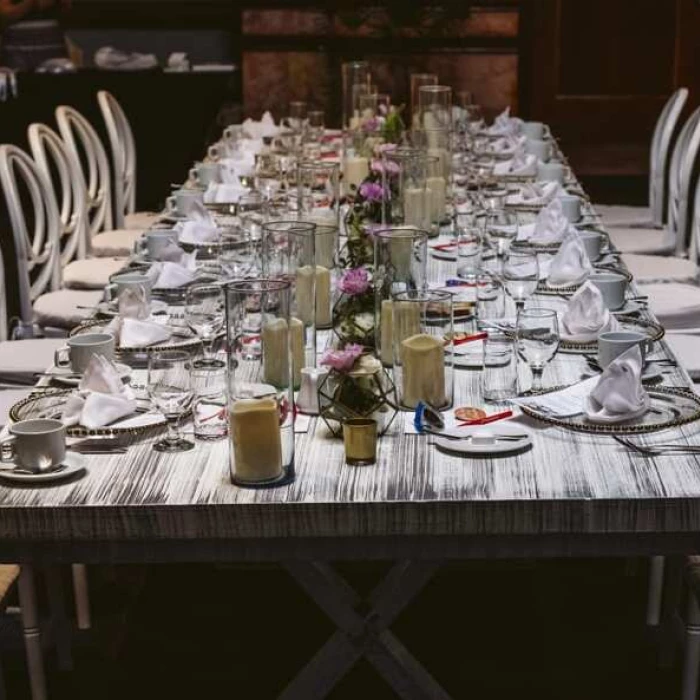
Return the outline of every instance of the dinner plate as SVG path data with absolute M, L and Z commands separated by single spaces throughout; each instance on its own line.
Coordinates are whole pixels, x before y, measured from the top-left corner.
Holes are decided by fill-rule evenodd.
M 434 248 L 431 249 L 431 256 L 439 260 L 450 261 L 457 261 L 458 258 L 456 246 L 454 251 L 450 250 L 448 251 L 438 250 Z
M 597 414 L 593 414 L 588 411 L 585 412 L 585 416 L 588 421 L 593 424 L 608 425 L 617 425 L 631 422 L 645 415 L 649 410 L 649 408 L 645 406 L 629 414 L 621 416 L 605 416 Z
M 46 376 L 54 382 L 62 384 L 66 386 L 77 387 L 82 379 L 82 376 L 78 376 L 69 368 L 55 367 L 50 369 L 46 372 Z M 130 378 L 132 370 L 127 364 L 116 363 L 115 366 L 123 383 L 126 383 Z
M 0 478 L 6 481 L 25 484 L 40 484 L 51 483 L 66 479 L 84 471 L 87 461 L 84 455 L 81 455 L 74 452 L 67 451 L 64 461 L 60 468 L 50 471 L 35 474 L 16 471 L 13 469 L 0 469 Z
M 118 316 L 118 306 L 115 300 L 110 302 L 100 302 L 95 308 L 97 314 L 108 317 L 114 317 Z M 151 315 L 156 314 L 157 315 L 167 311 L 168 305 L 163 301 L 156 299 L 152 299 L 150 303 L 151 311 Z
M 458 429 L 460 435 L 464 433 L 465 439 L 452 439 L 433 436 L 433 443 L 442 450 L 468 455 L 498 455 L 520 451 L 532 445 L 532 438 L 529 432 L 519 425 L 510 425 L 506 422 L 500 422 L 491 426 L 475 426 Z M 515 440 L 511 439 L 505 440 L 496 439 L 496 443 L 485 445 L 472 443 L 471 437 L 474 433 L 498 435 L 509 435 L 513 436 L 524 435 L 523 439 Z

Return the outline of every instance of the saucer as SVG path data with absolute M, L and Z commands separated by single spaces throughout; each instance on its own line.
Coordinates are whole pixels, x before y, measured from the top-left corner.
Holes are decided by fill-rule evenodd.
M 610 311 L 614 315 L 635 315 L 646 311 L 648 307 L 641 302 L 632 300 L 628 300 L 622 308 L 616 310 Z
M 53 381 L 66 386 L 77 387 L 80 383 L 82 376 L 77 376 L 68 368 L 55 367 L 48 371 L 46 376 Z M 121 380 L 125 383 L 129 380 L 132 371 L 130 367 L 124 364 L 118 363 L 114 364 L 119 373 Z
M 479 426 L 467 427 L 459 429 L 459 434 L 464 435 L 465 439 L 457 440 L 434 436 L 434 444 L 442 450 L 463 454 L 484 455 L 504 454 L 519 451 L 532 445 L 532 438 L 528 431 L 519 425 L 509 425 L 503 421 L 490 426 Z M 491 433 L 495 435 L 526 435 L 522 438 L 517 440 L 498 440 L 493 444 L 472 444 L 470 437 L 475 431 L 481 435 Z
M 20 472 L 13 469 L 0 469 L 0 478 L 7 481 L 28 484 L 41 484 L 54 482 L 68 478 L 84 471 L 87 460 L 84 455 L 81 455 L 74 452 L 67 451 L 64 462 L 60 467 L 55 470 L 36 474 Z

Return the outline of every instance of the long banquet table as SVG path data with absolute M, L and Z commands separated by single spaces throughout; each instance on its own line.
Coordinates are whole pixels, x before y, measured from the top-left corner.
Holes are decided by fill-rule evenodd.
M 402 698 L 448 698 L 447 694 L 389 630 L 392 621 L 446 559 L 689 554 L 698 550 L 700 539 L 700 471 L 696 458 L 686 455 L 646 458 L 626 450 L 609 436 L 580 434 L 521 417 L 533 434 L 533 447 L 525 452 L 493 458 L 464 457 L 437 450 L 429 437 L 407 434 L 401 415 L 388 435 L 380 440 L 377 466 L 360 468 L 345 465 L 342 442 L 328 436 L 320 419 L 312 419 L 308 432 L 296 435 L 296 480 L 289 486 L 267 490 L 245 490 L 230 484 L 227 441 L 198 444 L 193 452 L 171 455 L 153 452 L 150 439 L 132 439 L 128 453 L 89 457 L 84 477 L 48 488 L 17 488 L 0 484 L 0 561 L 22 563 L 25 596 L 31 596 L 33 566 L 69 562 L 277 562 L 284 565 L 340 628 L 329 642 L 280 696 L 286 699 L 324 697 L 348 667 L 365 654 Z M 397 562 L 362 612 L 362 601 L 328 564 L 332 561 L 380 559 Z M 587 364 L 582 355 L 559 353 L 545 373 L 545 386 L 568 385 L 579 380 Z M 455 405 L 479 405 L 478 371 L 456 370 Z M 700 422 L 663 432 L 663 439 L 700 444 Z M 664 386 L 693 386 L 683 368 L 670 366 L 663 377 Z M 31 657 L 34 698 L 45 698 L 40 656 Z M 456 263 L 430 261 L 430 276 L 434 282 L 454 274 Z M 548 306 L 566 303 L 552 296 L 537 296 L 533 302 Z M 673 357 L 663 341 L 659 342 L 655 357 Z M 36 626 L 24 631 L 33 646 L 39 643 Z

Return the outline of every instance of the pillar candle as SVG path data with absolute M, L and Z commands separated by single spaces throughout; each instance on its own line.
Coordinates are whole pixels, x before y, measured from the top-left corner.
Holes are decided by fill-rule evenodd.
M 446 183 L 444 177 L 436 176 L 427 179 L 426 202 L 426 207 L 428 214 L 429 221 L 432 223 L 439 222 L 444 219 L 446 211 Z
M 364 181 L 369 174 L 369 162 L 367 158 L 358 156 L 350 156 L 345 158 L 344 169 L 344 181 L 346 194 L 350 192 L 350 187 L 354 185 L 357 189 L 360 185 Z
M 297 389 L 301 386 L 301 371 L 306 365 L 304 324 L 297 318 L 291 318 L 290 322 L 293 374 L 293 380 L 294 388 Z
M 336 250 L 338 236 L 329 233 L 321 229 L 317 229 L 315 239 L 315 260 L 317 264 L 326 268 L 330 269 L 335 266 Z M 332 219 L 330 217 L 322 221 L 317 221 L 317 223 L 337 227 L 338 223 L 335 215 L 331 213 Z
M 289 327 L 286 320 L 281 318 L 276 318 L 265 323 L 262 329 L 263 363 L 263 373 L 265 381 L 278 388 L 288 386 L 288 377 Z M 290 323 L 291 327 L 291 342 L 294 384 L 295 388 L 301 384 L 301 370 L 305 365 L 304 325 L 298 318 L 292 318 Z
M 434 172 L 431 168 L 430 175 L 437 174 L 441 174 L 446 179 L 448 179 L 451 171 L 451 155 L 449 150 L 442 143 L 441 147 L 430 148 L 427 150 L 428 156 L 435 157 L 438 159 L 438 163 Z
M 230 433 L 233 445 L 236 476 L 245 481 L 260 481 L 274 479 L 282 475 L 282 452 L 279 410 L 275 398 L 264 398 L 260 399 L 244 399 L 234 402 L 230 412 Z
M 425 207 L 426 189 L 418 187 L 409 188 L 404 189 L 403 197 L 404 224 L 408 226 L 414 226 L 422 229 L 425 224 Z
M 298 268 L 296 279 L 296 298 L 298 318 L 307 326 L 314 324 L 317 327 L 326 328 L 331 325 L 331 280 L 330 271 L 322 265 L 312 266 L 308 265 Z M 315 300 L 315 315 L 314 312 L 314 298 Z
M 331 303 L 331 275 L 329 269 L 321 265 L 316 265 L 316 326 L 319 328 L 328 328 L 332 325 L 331 318 L 332 314 Z
M 393 302 L 390 300 L 383 300 L 381 304 L 380 333 L 380 351 L 381 359 L 383 364 L 389 366 L 393 364 Z
M 427 334 L 419 333 L 401 341 L 400 357 L 402 366 L 402 405 L 411 408 L 415 408 L 420 400 L 425 401 L 438 409 L 446 403 L 445 388 L 445 373 L 444 344 L 441 338 Z

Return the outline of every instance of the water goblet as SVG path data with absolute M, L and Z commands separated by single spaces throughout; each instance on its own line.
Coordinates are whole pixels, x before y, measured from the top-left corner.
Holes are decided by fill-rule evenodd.
M 509 296 L 513 299 L 518 310 L 524 309 L 525 301 L 535 293 L 539 280 L 539 267 L 537 254 L 530 251 L 511 251 L 506 256 L 503 262 L 502 277 L 505 289 Z
M 185 307 L 185 319 L 187 324 L 202 342 L 203 350 L 203 359 L 196 360 L 192 365 L 196 366 L 223 366 L 224 363 L 215 357 L 213 351 L 213 345 L 217 335 L 223 328 L 225 312 L 222 288 L 216 285 L 194 285 L 187 289 Z
M 560 336 L 556 311 L 544 308 L 536 308 L 534 309 L 523 309 L 519 311 L 517 319 L 517 334 L 518 352 L 528 364 L 533 376 L 532 391 L 542 391 L 542 377 L 545 366 L 554 358 L 559 346 Z

